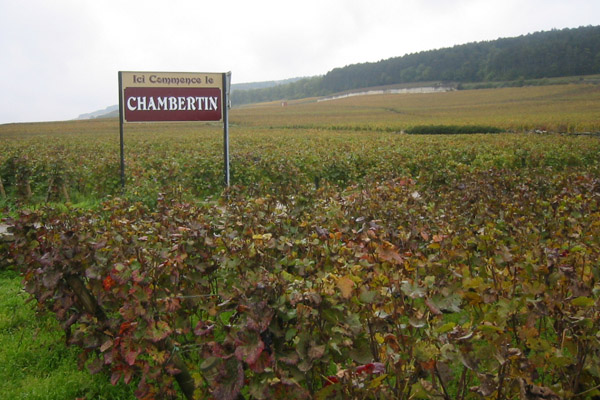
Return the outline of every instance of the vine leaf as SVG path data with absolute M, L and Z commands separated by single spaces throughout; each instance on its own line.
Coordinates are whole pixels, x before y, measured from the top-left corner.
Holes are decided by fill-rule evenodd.
M 417 284 L 408 282 L 409 281 L 404 281 L 401 286 L 401 289 L 404 294 L 411 298 L 421 298 L 425 296 L 425 289 L 423 288 L 418 286 Z
M 128 365 L 132 366 L 133 365 L 134 365 L 138 356 L 141 352 L 141 348 L 136 349 L 132 347 L 129 347 L 125 352 L 125 359 Z
M 349 353 L 350 357 L 356 362 L 361 364 L 365 364 L 370 363 L 373 359 L 373 355 L 372 355 L 370 346 L 367 340 L 363 338 L 354 341 L 353 346 Z
M 403 263 L 404 259 L 390 243 L 389 245 L 379 246 L 377 249 L 377 254 L 381 260 L 389 262 L 393 264 L 399 264 Z
M 117 384 L 121 377 L 121 372 L 119 371 L 114 371 L 111 375 L 110 381 L 113 386 L 114 386 Z
M 239 332 L 236 341 L 235 355 L 239 361 L 244 361 L 249 364 L 254 364 L 256 363 L 265 347 L 264 343 L 256 332 L 248 331 L 243 332 Z
M 242 365 L 236 358 L 230 358 L 220 365 L 219 368 L 216 387 L 214 388 L 213 395 L 216 400 L 236 400 L 244 384 L 244 373 Z
M 105 352 L 108 349 L 113 346 L 113 341 L 112 339 L 108 339 L 101 345 L 100 350 L 101 352 Z
M 324 354 L 326 349 L 326 345 L 320 345 L 312 344 L 308 351 L 308 356 L 312 359 L 317 359 L 321 358 Z
M 152 328 L 149 337 L 151 341 L 156 342 L 163 340 L 168 336 L 169 336 L 172 331 L 168 323 L 164 321 L 158 321 Z
M 561 397 L 548 388 L 527 383 L 525 379 L 519 377 L 518 379 L 520 390 L 521 399 L 526 400 L 561 400 Z
M 591 307 L 595 304 L 595 300 L 591 298 L 582 296 L 581 296 L 572 300 L 571 302 L 574 306 L 587 308 Z
M 352 292 L 354 288 L 355 284 L 348 276 L 345 276 L 338 278 L 336 282 L 337 287 L 340 289 L 343 298 L 348 299 L 352 296 Z

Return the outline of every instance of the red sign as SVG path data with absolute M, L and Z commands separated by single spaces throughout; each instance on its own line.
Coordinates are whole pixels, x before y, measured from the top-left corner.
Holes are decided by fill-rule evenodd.
M 222 93 L 220 88 L 176 87 L 126 87 L 124 91 L 123 107 L 125 121 L 130 122 L 173 121 L 220 121 L 222 117 Z

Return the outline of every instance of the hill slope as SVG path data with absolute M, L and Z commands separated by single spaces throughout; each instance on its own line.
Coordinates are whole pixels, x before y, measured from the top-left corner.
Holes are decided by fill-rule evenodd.
M 105 117 L 110 114 L 116 114 L 118 117 L 118 105 L 113 105 L 111 106 L 104 108 L 106 109 L 99 110 L 92 112 L 79 115 L 76 119 L 78 120 L 87 119 L 101 118 Z
M 465 44 L 443 49 L 425 51 L 379 61 L 356 64 L 334 69 L 322 76 L 263 82 L 232 84 L 232 104 L 239 105 L 286 99 L 296 99 L 320 96 L 366 88 L 396 85 L 415 87 L 427 81 L 429 86 L 437 82 L 472 83 L 484 83 L 508 81 L 520 81 L 545 78 L 600 74 L 600 25 L 576 28 L 539 32 L 517 37 Z M 117 106 L 112 106 L 110 110 L 81 115 L 78 119 L 112 117 L 118 116 Z
M 236 92 L 232 97 L 233 103 L 238 105 L 256 102 L 319 96 L 360 88 L 385 85 L 427 81 L 462 82 L 484 82 L 595 74 L 600 73 L 600 25 L 535 33 L 517 37 L 459 45 L 449 48 L 421 52 L 371 63 L 356 64 L 334 69 L 323 76 L 308 78 L 285 85 L 269 88 Z

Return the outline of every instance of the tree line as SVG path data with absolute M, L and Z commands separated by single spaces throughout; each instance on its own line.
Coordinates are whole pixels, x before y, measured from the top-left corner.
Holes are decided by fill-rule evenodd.
M 338 92 L 368 87 L 408 83 L 437 81 L 463 83 L 468 82 L 493 82 L 596 74 L 600 73 L 600 26 L 588 26 L 578 28 L 546 31 L 533 33 L 517 37 L 470 43 L 447 48 L 419 52 L 375 62 L 360 63 L 333 69 L 324 75 L 300 79 L 291 83 L 267 88 L 235 91 L 232 95 L 232 103 L 236 105 L 284 99 L 295 99 L 332 94 Z

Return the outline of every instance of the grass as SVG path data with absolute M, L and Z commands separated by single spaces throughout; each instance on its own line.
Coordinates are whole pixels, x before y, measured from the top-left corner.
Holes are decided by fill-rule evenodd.
M 49 315 L 36 315 L 33 304 L 26 302 L 28 296 L 21 288 L 21 279 L 15 271 L 0 271 L 0 350 L 0 399 L 14 400 L 25 399 L 54 400 L 75 399 L 122 400 L 135 398 L 133 393 L 134 387 L 128 387 L 121 383 L 115 386 L 110 385 L 108 376 L 102 374 L 92 375 L 86 369 L 78 371 L 77 364 L 79 349 L 66 346 L 64 335 L 54 318 Z

